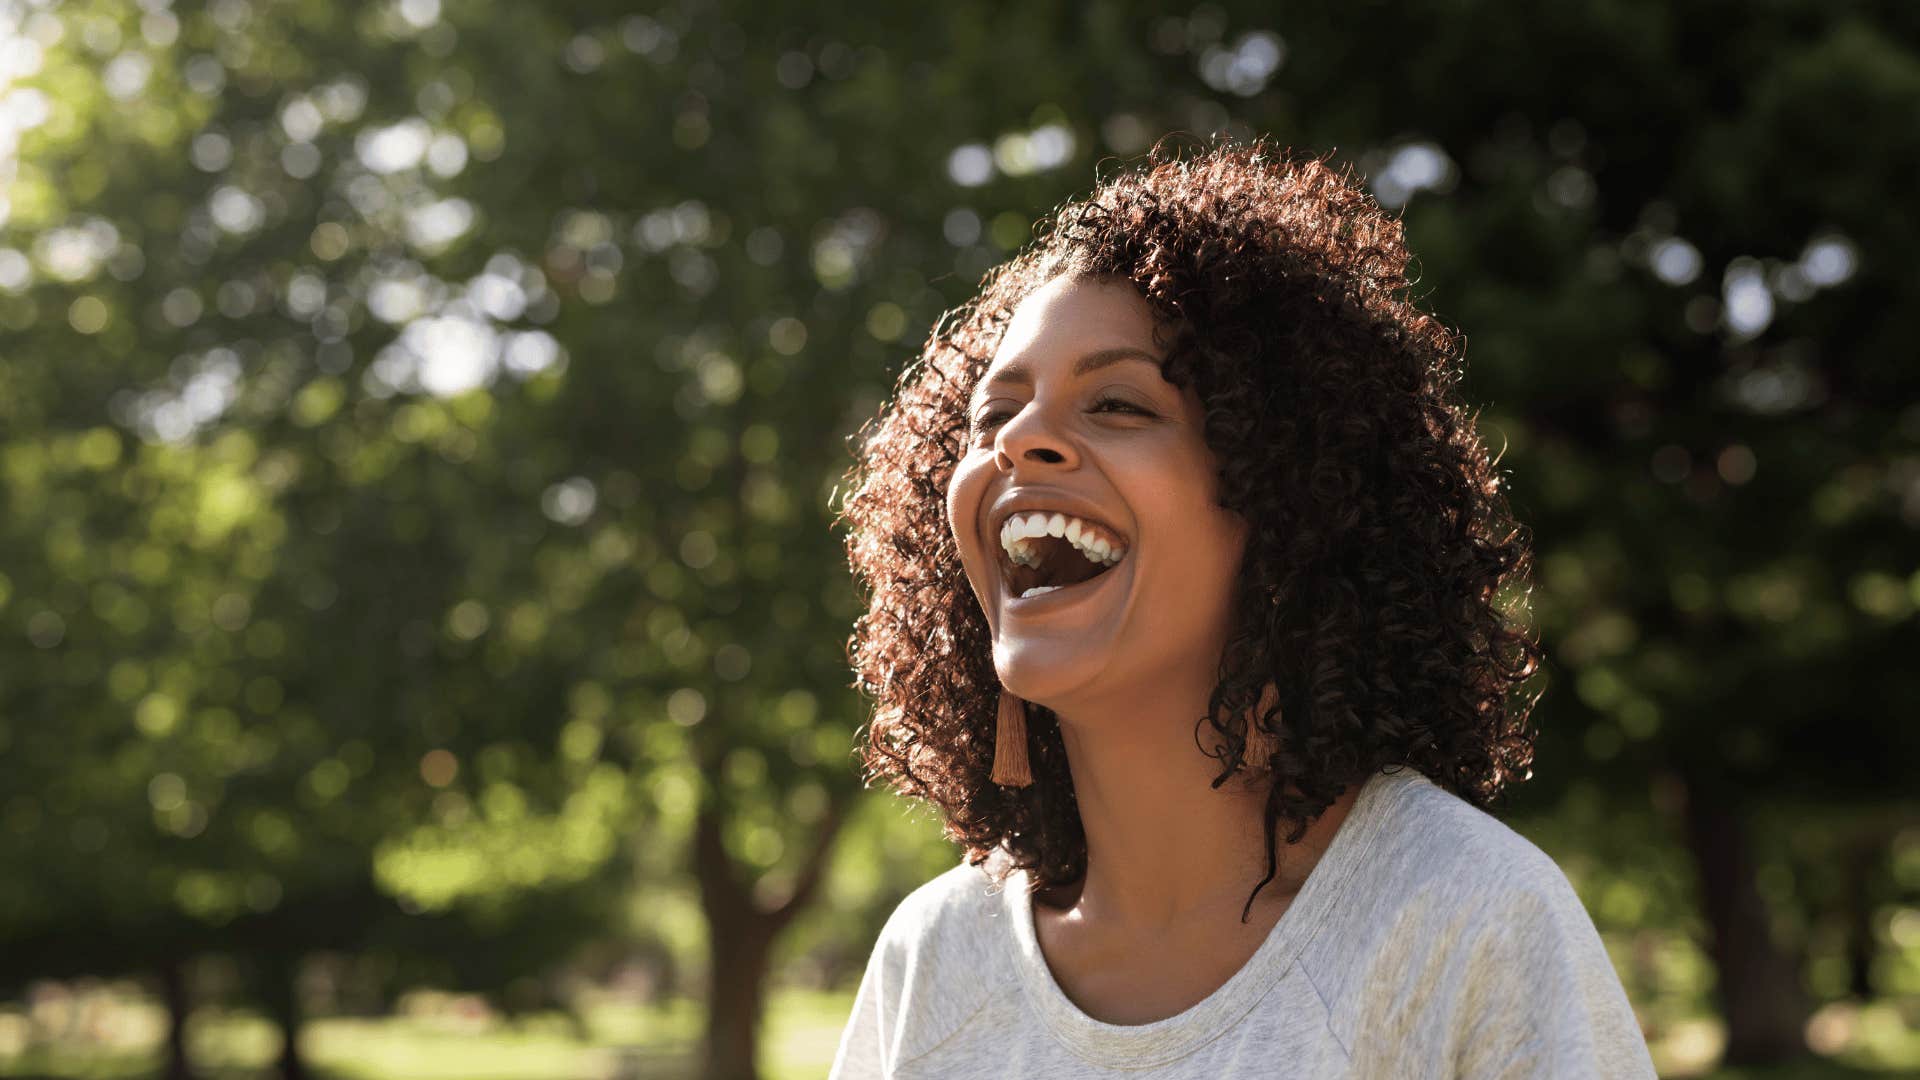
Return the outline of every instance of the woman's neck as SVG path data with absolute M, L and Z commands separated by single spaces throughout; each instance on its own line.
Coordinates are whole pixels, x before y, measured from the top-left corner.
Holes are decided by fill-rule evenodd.
M 1133 933 L 1160 933 L 1196 917 L 1211 918 L 1229 906 L 1237 920 L 1249 894 L 1266 874 L 1265 822 L 1266 773 L 1237 774 L 1216 789 L 1211 782 L 1221 766 L 1195 746 L 1194 721 L 1203 713 L 1208 686 L 1200 691 L 1200 707 L 1188 709 L 1194 691 L 1133 696 L 1125 709 L 1107 709 L 1094 720 L 1084 712 L 1060 718 L 1087 846 L 1086 875 L 1074 888 L 1052 892 L 1046 900 L 1070 900 L 1082 916 Z M 1321 815 L 1298 844 L 1287 845 L 1283 833 L 1276 835 L 1276 878 L 1262 886 L 1255 908 L 1287 900 L 1300 888 L 1350 808 L 1358 788 L 1350 788 Z

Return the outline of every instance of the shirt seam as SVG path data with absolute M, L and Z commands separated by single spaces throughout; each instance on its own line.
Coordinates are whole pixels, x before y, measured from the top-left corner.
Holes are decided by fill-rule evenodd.
M 1386 829 L 1389 810 L 1398 811 L 1413 794 L 1404 788 L 1397 788 L 1391 792 L 1378 792 L 1383 799 L 1391 795 L 1392 802 L 1384 806 L 1374 804 L 1366 832 L 1357 839 L 1358 843 L 1339 878 L 1330 884 L 1326 901 L 1315 914 L 1314 921 L 1304 928 L 1294 960 L 1323 1006 L 1328 1032 L 1350 1062 L 1352 1057 L 1351 1050 L 1334 1025 L 1334 1010 L 1311 975 L 1307 960 L 1319 935 L 1330 920 L 1340 897 L 1349 882 L 1371 855 L 1378 842 L 1379 835 Z M 1408 766 L 1402 769 L 1416 774 L 1405 783 L 1416 787 L 1422 779 L 1432 782 L 1419 771 Z
M 978 1004 L 971 1010 L 943 1037 L 923 1050 L 895 1062 L 889 1073 L 897 1073 L 902 1069 L 927 1057 L 952 1040 L 995 999 L 992 987 L 982 996 Z M 1001 982 L 1010 981 L 1004 978 Z M 1012 981 L 1017 981 L 1017 975 Z
M 1348 1063 L 1352 1063 L 1352 1050 L 1341 1037 L 1334 1023 L 1334 1010 L 1305 961 L 1301 959 L 1296 961 L 1296 965 L 1321 1004 L 1326 1018 L 1325 1025 L 1329 1035 L 1341 1050 Z

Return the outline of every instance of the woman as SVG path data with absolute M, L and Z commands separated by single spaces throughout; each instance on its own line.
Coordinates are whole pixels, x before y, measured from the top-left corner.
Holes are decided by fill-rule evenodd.
M 1485 810 L 1506 784 L 1531 777 L 1532 738 L 1519 688 L 1541 658 L 1508 600 L 1524 594 L 1531 556 L 1467 410 L 1454 394 L 1461 339 L 1407 300 L 1402 230 L 1347 176 L 1261 145 L 1216 146 L 1184 159 L 1165 151 L 1060 211 L 1032 245 L 987 277 L 977 298 L 944 320 L 865 439 L 847 505 L 851 564 L 872 592 L 850 646 L 861 687 L 878 701 L 865 752 L 871 775 L 938 807 L 967 859 L 902 902 L 876 944 L 832 1072 L 836 1078 L 1142 1075 L 1181 1077 L 1652 1077 L 1646 1045 L 1593 924 L 1555 863 Z

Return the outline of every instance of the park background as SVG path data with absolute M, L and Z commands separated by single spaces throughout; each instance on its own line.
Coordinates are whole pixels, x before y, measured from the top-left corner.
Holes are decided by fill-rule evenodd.
M 1054 206 L 1171 133 L 1262 135 L 1353 167 L 1407 225 L 1422 300 L 1467 335 L 1466 384 L 1538 553 L 1531 617 L 1547 648 L 1536 773 L 1499 811 L 1564 867 L 1602 933 L 1664 1076 L 1855 1077 L 1920 1069 L 1920 620 L 1920 377 L 1911 318 L 1920 308 L 1920 6 L 1855 0 L 1143 4 L 615 3 L 0 0 L 0 1076 L 797 1077 L 823 1075 L 872 942 L 895 902 L 958 859 L 931 815 L 861 787 L 852 751 L 864 714 L 843 650 L 861 603 L 833 521 L 850 443 L 933 325 Z

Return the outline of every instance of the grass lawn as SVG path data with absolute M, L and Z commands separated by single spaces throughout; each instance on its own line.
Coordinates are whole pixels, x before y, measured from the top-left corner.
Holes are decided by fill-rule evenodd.
M 557 1013 L 503 1019 L 474 998 L 428 994 L 393 1015 L 375 1018 L 323 1018 L 308 1023 L 302 1038 L 314 1074 L 329 1080 L 683 1080 L 693 1075 L 699 1048 L 701 1014 L 697 1003 L 685 999 L 647 1006 L 592 1005 L 577 1018 Z M 154 1076 L 159 1071 L 165 1018 L 157 1004 L 125 986 L 107 985 L 30 1007 L 0 1007 L 0 1077 L 118 1080 Z M 785 989 L 771 995 L 761 1044 L 764 1080 L 810 1080 L 827 1074 L 853 995 Z M 1892 1025 L 1873 1042 L 1878 1050 L 1768 1070 L 1718 1070 L 1682 1065 L 1681 1046 L 1653 1045 L 1664 1075 L 1726 1080 L 1841 1080 L 1915 1075 L 1920 1059 L 1920 1035 L 1895 1012 L 1872 1010 L 1858 1023 Z M 270 1080 L 280 1038 L 274 1027 L 258 1015 L 205 1010 L 196 1013 L 188 1035 L 203 1080 Z
M 488 1011 L 454 1007 L 376 1018 L 322 1018 L 309 1022 L 301 1036 L 308 1061 L 318 1076 L 344 1080 L 674 1080 L 693 1075 L 699 1048 L 701 1014 L 696 1002 L 682 999 L 651 1007 L 600 1005 L 585 1011 L 579 1022 L 558 1013 L 504 1020 Z M 165 1017 L 157 1003 L 123 989 L 102 988 L 34 1016 L 19 1008 L 0 1008 L 0 1076 L 118 1080 L 154 1076 L 161 1067 Z M 763 1076 L 768 1080 L 800 1080 L 825 1076 L 852 1001 L 851 994 L 787 990 L 772 995 L 762 1039 Z M 206 1010 L 197 1013 L 189 1029 L 190 1050 L 204 1080 L 271 1077 L 280 1039 L 273 1025 L 257 1015 Z

